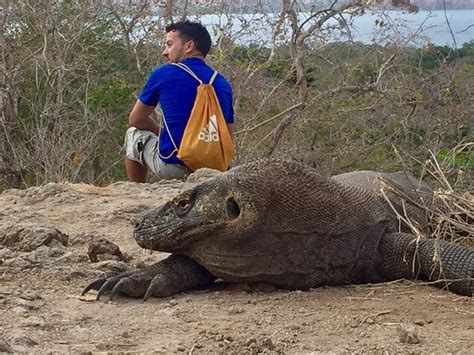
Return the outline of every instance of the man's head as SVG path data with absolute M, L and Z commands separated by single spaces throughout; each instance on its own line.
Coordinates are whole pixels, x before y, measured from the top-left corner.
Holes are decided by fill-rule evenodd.
M 187 58 L 194 57 L 205 57 L 209 51 L 211 46 L 211 38 L 206 28 L 202 24 L 188 21 L 171 23 L 166 28 L 165 48 L 162 54 L 167 58 L 168 62 L 177 63 Z

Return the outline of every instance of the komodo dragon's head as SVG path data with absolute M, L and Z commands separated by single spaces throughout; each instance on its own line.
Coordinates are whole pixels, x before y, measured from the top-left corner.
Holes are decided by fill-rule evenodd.
M 263 177 L 268 175 L 268 169 L 272 169 L 278 174 L 274 161 L 270 160 L 267 166 L 256 163 L 240 166 L 197 185 L 191 189 L 183 192 L 161 206 L 148 212 L 140 219 L 135 228 L 134 235 L 137 242 L 143 248 L 168 252 L 182 252 L 188 250 L 204 240 L 212 240 L 214 244 L 219 240 L 230 238 L 234 235 L 242 236 L 246 231 L 254 230 L 263 223 L 263 217 L 268 209 L 267 205 L 269 193 L 279 186 L 269 177 Z
M 182 193 L 160 207 L 145 214 L 136 225 L 134 235 L 137 242 L 143 248 L 168 252 L 188 253 L 192 249 L 199 248 L 200 253 L 205 253 L 207 248 L 221 247 L 232 250 L 248 250 L 253 247 L 261 252 L 267 247 L 274 247 L 279 239 L 285 245 L 287 238 L 310 233 L 321 235 L 336 235 L 354 229 L 366 214 L 364 206 L 357 205 L 353 210 L 346 208 L 353 196 L 348 196 L 336 182 L 299 163 L 274 160 L 263 160 L 240 166 L 200 184 L 189 190 Z M 371 209 L 374 204 L 367 204 Z
M 137 243 L 144 248 L 169 252 L 174 252 L 189 248 L 190 245 L 198 240 L 224 229 L 235 228 L 244 223 L 243 221 L 252 219 L 251 207 L 248 202 L 243 200 L 241 195 L 234 190 L 235 186 L 230 183 L 229 173 L 225 173 L 216 177 L 178 195 L 160 207 L 150 211 L 143 216 L 136 225 L 134 233 Z M 243 209 L 246 213 L 242 214 Z

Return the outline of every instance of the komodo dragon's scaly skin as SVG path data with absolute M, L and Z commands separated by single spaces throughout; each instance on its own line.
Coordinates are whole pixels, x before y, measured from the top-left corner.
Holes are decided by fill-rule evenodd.
M 98 298 L 105 292 L 147 298 L 151 295 L 163 297 L 194 288 L 211 284 L 217 278 L 232 282 L 265 283 L 288 289 L 306 289 L 323 285 L 331 285 L 380 282 L 403 278 L 416 278 L 435 281 L 439 279 L 457 280 L 439 283 L 455 293 L 472 296 L 473 285 L 474 251 L 461 246 L 429 239 L 417 241 L 414 235 L 398 232 L 399 225 L 392 209 L 380 193 L 380 184 L 375 181 L 378 176 L 390 181 L 406 195 L 418 201 L 431 199 L 431 188 L 404 174 L 385 174 L 370 172 L 349 173 L 329 178 L 322 176 L 315 170 L 297 163 L 272 160 L 263 160 L 236 168 L 198 185 L 176 197 L 162 206 L 145 214 L 135 227 L 135 237 L 138 244 L 144 248 L 173 253 L 170 257 L 148 268 L 119 275 L 104 275 L 87 286 L 82 293 L 92 289 L 99 289 Z M 422 228 L 427 225 L 421 208 L 406 209 Z M 442 273 L 433 259 L 437 242 L 441 255 Z M 392 205 L 403 212 L 403 204 L 399 201 Z

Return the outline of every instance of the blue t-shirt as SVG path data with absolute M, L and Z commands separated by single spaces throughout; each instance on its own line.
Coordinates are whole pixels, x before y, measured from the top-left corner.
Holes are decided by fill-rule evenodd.
M 188 73 L 175 65 L 167 64 L 157 68 L 149 77 L 141 94 L 139 99 L 143 104 L 151 106 L 160 105 L 168 127 L 175 143 L 179 149 L 184 131 L 193 107 L 197 92 L 199 82 Z M 234 124 L 234 119 L 232 89 L 230 85 L 224 77 L 219 74 L 214 80 L 213 85 L 225 119 L 228 124 Z M 182 63 L 189 67 L 206 85 L 215 71 L 205 63 L 202 59 L 194 58 L 190 58 L 183 61 Z M 161 157 L 168 157 L 175 149 L 166 129 L 163 127 L 159 141 L 159 149 Z M 167 163 L 178 164 L 183 163 L 173 154 L 170 158 L 166 159 L 160 158 Z

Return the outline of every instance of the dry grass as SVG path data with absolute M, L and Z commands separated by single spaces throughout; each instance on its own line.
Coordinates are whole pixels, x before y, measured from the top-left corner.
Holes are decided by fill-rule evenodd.
M 473 213 L 474 207 L 474 196 L 471 192 L 460 193 L 448 191 L 438 190 L 435 191 L 433 207 L 429 210 L 430 216 L 430 223 L 433 237 L 469 246 L 474 248 L 474 217 Z
M 386 182 L 382 191 L 383 195 L 399 219 L 410 226 L 411 232 L 419 238 L 436 238 L 468 246 L 474 248 L 474 195 L 471 189 L 472 171 L 469 170 L 469 166 L 460 168 L 456 163 L 456 157 L 459 153 L 473 148 L 474 143 L 466 143 L 455 147 L 447 154 L 443 161 L 439 161 L 431 151 L 430 158 L 423 165 L 424 176 L 429 176 L 438 187 L 433 191 L 433 202 L 422 205 L 418 202 L 411 200 L 395 187 Z M 429 228 L 424 228 L 411 219 L 405 207 L 403 213 L 398 212 L 393 206 L 389 198 L 390 194 L 395 195 L 403 200 L 404 206 L 414 206 L 424 209 L 428 217 Z

